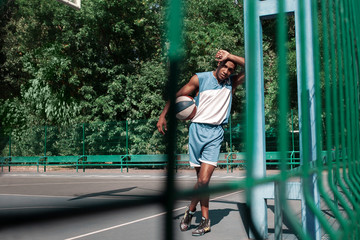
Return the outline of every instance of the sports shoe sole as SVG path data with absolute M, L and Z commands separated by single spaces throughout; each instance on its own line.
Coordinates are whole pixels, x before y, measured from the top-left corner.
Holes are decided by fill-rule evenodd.
M 202 236 L 206 233 L 211 232 L 211 230 L 208 231 L 200 233 L 196 234 L 198 233 L 192 233 L 192 236 Z

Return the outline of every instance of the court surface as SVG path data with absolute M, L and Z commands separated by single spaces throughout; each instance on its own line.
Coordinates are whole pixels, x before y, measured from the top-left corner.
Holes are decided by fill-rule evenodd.
M 140 240 L 165 239 L 165 209 L 159 204 L 150 203 L 159 199 L 147 200 L 147 196 L 160 194 L 164 190 L 166 179 L 166 172 L 159 170 L 136 171 L 132 169 L 129 173 L 112 170 L 97 170 L 77 173 L 71 169 L 66 171 L 51 171 L 38 173 L 34 171 L 4 173 L 0 175 L 0 212 L 1 218 L 0 233 L 1 239 L 37 239 L 67 240 L 74 239 L 109 239 Z M 176 202 L 173 214 L 174 234 L 174 239 L 192 239 L 196 238 L 211 239 L 248 239 L 248 225 L 245 214 L 245 194 L 243 190 L 237 190 L 230 192 L 224 192 L 211 195 L 210 207 L 211 232 L 201 237 L 194 237 L 190 234 L 200 221 L 201 217 L 200 211 L 196 213 L 192 223 L 192 228 L 186 232 L 180 232 L 178 225 L 189 200 L 184 199 Z M 228 174 L 226 170 L 216 169 L 211 181 L 212 185 L 244 179 L 246 172 L 238 170 Z M 195 182 L 195 171 L 186 170 L 176 173 L 176 184 L 179 189 L 192 188 Z M 273 239 L 273 202 L 268 200 L 269 239 Z M 126 200 L 137 202 L 145 202 L 148 204 L 131 207 L 122 202 Z M 295 239 L 293 235 L 284 227 L 284 239 Z M 54 215 L 58 219 L 51 219 Z M 36 217 L 32 217 L 34 212 Z

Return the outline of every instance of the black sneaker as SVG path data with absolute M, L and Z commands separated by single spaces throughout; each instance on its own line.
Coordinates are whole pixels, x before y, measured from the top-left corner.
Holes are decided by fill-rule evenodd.
M 194 213 L 191 214 L 190 211 L 189 207 L 187 207 L 184 215 L 180 223 L 180 230 L 183 231 L 187 231 L 191 225 L 191 221 L 193 217 Z
M 206 233 L 211 231 L 210 223 L 210 219 L 205 219 L 203 216 L 202 219 L 197 229 L 195 229 L 192 233 L 193 236 L 201 236 L 205 234 Z

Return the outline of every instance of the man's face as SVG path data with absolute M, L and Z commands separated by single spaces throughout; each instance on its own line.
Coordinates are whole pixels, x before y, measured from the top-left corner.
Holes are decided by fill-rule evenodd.
M 217 80 L 221 82 L 222 81 L 226 79 L 234 72 L 235 68 L 236 67 L 234 63 L 230 61 L 228 61 L 224 63 L 219 63 L 218 67 L 216 71 L 216 74 Z

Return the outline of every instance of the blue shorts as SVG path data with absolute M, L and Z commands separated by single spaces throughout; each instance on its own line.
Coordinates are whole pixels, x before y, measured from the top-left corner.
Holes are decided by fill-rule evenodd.
M 190 167 L 200 167 L 201 163 L 206 163 L 211 165 L 216 166 L 219 158 L 220 148 L 224 138 L 224 131 L 221 125 L 213 125 L 198 123 L 191 123 L 189 130 L 189 149 Z

